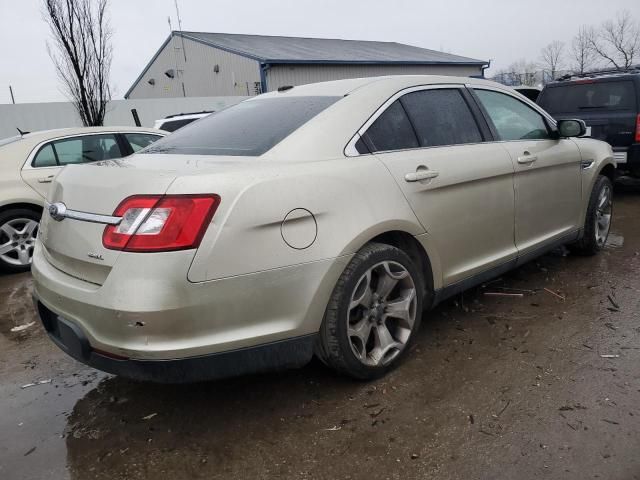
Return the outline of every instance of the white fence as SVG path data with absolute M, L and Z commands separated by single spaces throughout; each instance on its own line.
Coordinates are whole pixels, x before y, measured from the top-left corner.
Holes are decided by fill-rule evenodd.
M 249 97 L 230 97 L 200 97 L 114 100 L 109 103 L 107 114 L 104 122 L 106 126 L 135 125 L 131 110 L 136 108 L 142 126 L 152 127 L 156 120 L 174 114 L 204 111 L 216 111 L 239 102 Z M 78 126 L 82 125 L 79 117 L 72 104 L 67 102 L 0 104 L 0 139 L 18 134 L 16 127 L 24 131 L 33 131 Z

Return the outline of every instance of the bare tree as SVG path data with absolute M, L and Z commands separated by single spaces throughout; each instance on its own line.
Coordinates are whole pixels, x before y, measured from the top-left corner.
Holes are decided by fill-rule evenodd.
M 511 78 L 511 85 L 536 86 L 537 83 L 536 76 L 536 64 L 532 62 L 529 62 L 523 59 L 520 59 L 510 65 L 507 69 Z
M 556 39 L 541 50 L 541 67 L 545 70 L 549 71 L 551 79 L 555 79 L 557 73 L 563 60 L 564 43 Z
M 578 32 L 572 41 L 571 50 L 571 56 L 574 63 L 572 67 L 575 72 L 582 74 L 595 68 L 597 56 L 593 49 L 590 47 L 590 39 L 594 37 L 595 33 L 593 27 L 583 25 L 580 27 Z
M 45 8 L 45 20 L 51 28 L 54 48 L 48 44 L 48 50 L 58 74 L 68 94 L 75 104 L 81 120 L 85 126 L 99 126 L 103 124 L 107 103 L 111 97 L 111 91 L 109 85 L 109 75 L 112 58 L 111 31 L 106 13 L 108 0 L 43 0 Z
M 603 23 L 599 31 L 594 31 L 589 37 L 589 47 L 599 56 L 609 62 L 617 69 L 627 68 L 633 65 L 635 59 L 640 53 L 640 25 L 633 19 L 628 11 L 619 12 L 615 20 L 610 20 Z

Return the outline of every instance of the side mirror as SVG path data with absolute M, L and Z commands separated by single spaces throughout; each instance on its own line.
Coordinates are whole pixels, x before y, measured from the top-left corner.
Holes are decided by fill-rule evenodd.
M 578 137 L 583 136 L 586 132 L 586 125 L 584 121 L 579 119 L 568 119 L 564 120 L 559 120 L 557 125 L 559 135 L 566 138 L 571 137 Z

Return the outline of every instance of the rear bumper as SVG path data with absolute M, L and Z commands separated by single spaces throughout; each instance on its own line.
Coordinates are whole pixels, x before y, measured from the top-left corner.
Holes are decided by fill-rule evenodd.
M 118 358 L 92 348 L 88 339 L 77 325 L 52 312 L 35 298 L 34 301 L 44 327 L 52 341 L 67 354 L 79 361 L 94 368 L 120 376 L 138 380 L 162 383 L 184 383 L 211 380 L 240 375 L 282 369 L 302 367 L 311 359 L 316 335 L 309 335 L 232 351 L 195 357 L 167 360 L 141 360 Z
M 46 318 L 62 319 L 63 330 L 73 333 L 68 343 L 61 334 L 56 342 L 78 360 L 116 374 L 113 366 L 101 366 L 104 361 L 95 352 L 105 352 L 107 357 L 125 358 L 142 370 L 152 362 L 188 360 L 256 348 L 304 337 L 318 332 L 331 292 L 350 258 L 348 256 L 193 284 L 186 279 L 193 253 L 177 252 L 161 256 L 132 254 L 119 260 L 102 286 L 94 285 L 63 273 L 46 260 L 39 241 L 34 252 L 32 269 L 35 295 L 43 308 L 53 313 Z M 257 361 L 256 371 L 261 371 L 268 361 Z M 70 348 L 79 338 L 82 348 Z M 245 358 L 256 358 L 254 352 Z M 274 357 L 279 364 L 279 354 Z M 239 373 L 247 370 L 239 367 Z

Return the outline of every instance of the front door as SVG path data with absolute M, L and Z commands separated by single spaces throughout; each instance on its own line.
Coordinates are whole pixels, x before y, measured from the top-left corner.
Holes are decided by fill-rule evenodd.
M 575 232 L 580 227 L 581 179 L 581 155 L 573 140 L 557 138 L 541 113 L 513 96 L 493 90 L 474 88 L 475 93 L 489 118 L 502 145 L 510 154 L 515 170 L 514 182 L 516 206 L 515 211 L 515 241 L 520 254 L 525 254 L 543 245 Z
M 412 91 L 399 97 L 374 121 L 363 136 L 363 140 L 370 150 L 384 163 L 395 179 L 428 234 L 437 247 L 443 272 L 443 286 L 447 286 L 515 258 L 517 251 L 514 244 L 514 212 L 513 167 L 508 153 L 498 144 L 484 142 L 486 133 L 473 115 L 463 86 L 439 86 Z

